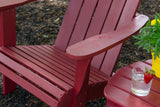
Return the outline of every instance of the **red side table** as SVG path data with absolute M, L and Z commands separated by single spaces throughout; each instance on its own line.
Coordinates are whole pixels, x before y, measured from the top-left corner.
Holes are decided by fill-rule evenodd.
M 107 100 L 107 107 L 160 107 L 160 79 L 156 78 L 156 77 L 153 79 L 151 89 L 149 95 L 143 97 L 134 95 L 131 91 L 131 78 L 132 74 L 131 71 L 134 66 L 138 66 L 145 70 L 145 66 L 149 68 L 151 68 L 151 60 L 147 60 L 149 61 L 141 62 L 137 62 L 128 66 L 129 67 L 124 67 L 119 69 L 116 73 L 109 81 L 106 87 L 105 86 L 104 94 Z

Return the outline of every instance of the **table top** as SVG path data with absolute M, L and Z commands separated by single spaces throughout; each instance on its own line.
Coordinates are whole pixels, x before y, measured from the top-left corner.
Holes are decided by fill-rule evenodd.
M 134 95 L 131 91 L 131 78 L 132 74 L 131 71 L 133 67 L 137 66 L 141 68 L 143 69 L 141 70 L 145 70 L 145 66 L 150 69 L 151 67 L 152 60 L 148 60 L 144 62 L 139 62 L 141 61 L 132 64 L 126 67 L 120 68 L 116 73 L 109 81 L 106 87 L 105 88 L 104 93 L 107 100 L 111 101 L 118 105 L 126 107 L 160 107 L 160 79 L 154 77 L 149 95 L 145 96 L 138 96 Z

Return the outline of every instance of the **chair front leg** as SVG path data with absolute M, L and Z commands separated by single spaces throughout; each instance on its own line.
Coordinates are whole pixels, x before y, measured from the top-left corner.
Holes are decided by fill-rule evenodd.
M 16 11 L 14 7 L 13 9 L 1 10 L 0 11 L 0 46 L 15 46 L 16 44 Z M 15 90 L 16 88 L 16 83 L 15 83 L 11 80 L 5 76 L 3 74 L 3 94 L 5 95 Z
M 90 65 L 91 59 L 87 59 L 85 60 L 77 61 L 76 73 L 75 77 L 74 92 L 72 103 L 72 107 L 85 107 L 85 106 L 87 99 L 87 93 L 88 85 L 89 77 L 90 69 Z
M 3 94 L 6 95 L 11 92 L 13 92 L 16 88 L 16 83 L 15 83 L 7 77 L 3 75 Z

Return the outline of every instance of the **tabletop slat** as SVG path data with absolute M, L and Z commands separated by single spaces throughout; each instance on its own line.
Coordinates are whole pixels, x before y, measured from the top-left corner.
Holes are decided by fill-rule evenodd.
M 160 100 L 159 102 L 160 96 L 160 79 L 158 79 L 155 77 L 154 77 L 149 95 L 141 97 L 139 96 L 134 95 L 131 91 L 131 79 L 132 75 L 131 71 L 133 67 L 137 66 L 141 68 L 143 69 L 141 70 L 145 70 L 145 66 L 147 66 L 150 70 L 151 66 L 151 60 L 147 60 L 149 61 L 141 62 L 140 61 L 132 64 L 127 67 L 120 68 L 116 73 L 109 81 L 108 85 L 105 88 L 105 92 L 104 90 L 105 96 L 106 96 L 108 100 L 120 105 L 121 106 L 131 107 L 129 106 L 138 107 L 150 107 L 154 106 L 155 107 L 159 107 L 160 105 Z M 118 98 L 118 96 L 120 97 L 121 95 L 121 98 Z M 123 97 L 123 102 L 122 100 Z

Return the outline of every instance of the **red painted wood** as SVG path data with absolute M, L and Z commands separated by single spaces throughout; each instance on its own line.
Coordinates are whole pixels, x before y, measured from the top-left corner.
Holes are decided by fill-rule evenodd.
M 71 39 L 69 43 L 69 45 L 71 45 L 83 40 L 85 38 L 88 27 L 89 27 L 90 21 L 94 13 L 95 7 L 96 9 L 96 5 L 98 1 L 99 0 L 95 0 L 89 1 L 91 0 L 85 0 L 81 9 L 81 11 L 78 18 L 75 28 L 72 35 Z
M 75 67 L 76 63 L 75 61 L 67 57 L 66 56 L 64 52 L 59 50 L 59 49 L 54 48 L 56 47 L 49 46 L 48 47 L 44 47 L 43 50 L 44 50 L 50 54 L 53 55 L 51 54 L 55 53 L 57 58 L 62 61 L 63 61 L 64 58 L 65 62 L 67 59 L 67 62 L 66 63 L 73 67 Z M 39 47 L 42 48 L 42 46 Z
M 117 76 L 113 76 L 111 81 L 108 83 L 110 84 L 117 87 L 122 90 L 128 92 L 126 93 L 130 93 L 132 96 L 131 87 L 131 80 L 129 80 L 123 77 L 116 75 Z M 153 105 L 153 106 L 160 105 L 159 98 L 160 98 L 160 94 L 155 92 L 156 91 L 150 90 L 150 92 L 148 96 L 146 97 L 137 97 L 142 100 L 143 100 L 143 101 Z
M 137 99 L 136 96 L 133 96 L 128 93 L 124 92 L 126 91 L 120 90 L 120 89 L 109 84 L 108 84 L 106 88 L 105 86 L 105 93 L 104 93 L 106 98 L 113 103 L 117 103 L 115 104 L 118 105 L 120 107 L 152 107 L 154 106 L 145 102 L 140 99 Z M 116 100 L 119 99 L 119 101 Z
M 96 9 L 93 16 L 89 27 L 88 30 L 87 35 L 86 33 L 86 38 L 88 38 L 101 33 L 101 31 L 103 27 L 104 21 L 105 23 L 105 18 L 106 18 L 110 9 L 110 7 L 112 3 L 113 0 L 99 0 L 98 4 L 97 5 Z
M 53 95 L 58 99 L 62 98 L 61 97 L 64 93 L 65 92 L 56 86 L 52 84 L 46 80 L 42 78 L 35 73 L 34 73 L 28 69 L 27 69 L 24 67 L 15 62 L 4 55 L 2 54 L 0 54 L 1 63 L 2 63 L 10 67 L 12 70 L 17 71 L 17 73 L 21 74 L 23 76 L 28 80 L 29 80 L 45 90 L 49 93 Z
M 66 48 L 68 44 L 69 39 L 70 41 L 70 36 L 71 36 L 76 23 L 77 19 L 79 15 L 80 10 L 84 0 L 70 0 L 70 2 L 65 15 L 60 29 L 58 36 L 55 43 L 55 47 L 61 50 L 65 51 Z
M 50 59 L 42 54 L 38 53 L 40 52 L 35 51 L 32 49 L 28 47 L 19 47 L 16 49 L 20 49 L 23 53 L 25 53 L 30 56 L 37 60 L 38 61 L 44 64 L 45 65 L 46 65 L 51 68 L 54 69 L 56 68 L 59 69 L 60 72 L 64 73 L 64 75 L 65 75 L 73 80 L 74 72 L 73 74 L 72 70 L 66 68 L 64 63 L 63 65 L 62 65 L 58 63 L 57 62 Z M 15 48 L 12 48 L 12 49 L 16 51 Z M 67 72 L 62 72 L 65 71 Z
M 101 32 L 102 34 L 105 33 L 111 32 L 115 30 L 116 27 L 119 20 L 119 18 L 121 14 L 122 10 L 126 0 L 113 0 L 108 14 L 105 21 Z M 95 57 L 94 57 L 92 62 L 93 66 L 94 66 L 99 69 L 100 69 L 105 53 L 103 53 L 99 55 Z
M 93 67 L 92 68 L 90 75 L 91 74 L 90 76 L 94 78 L 97 78 L 98 76 L 98 80 L 99 79 L 103 80 L 101 79 L 106 80 L 106 77 L 109 77 L 106 75 L 98 72 L 96 72 L 100 70 L 96 69 L 93 69 Z M 49 52 L 53 54 L 55 51 L 56 53 L 54 54 L 58 55 L 62 54 L 61 55 L 62 58 L 63 56 L 63 59 L 66 59 L 65 61 L 71 60 L 67 58 L 67 60 L 66 57 L 64 54 L 65 53 L 61 53 L 63 52 L 53 47 L 49 46 L 47 47 L 51 47 L 53 49 L 48 49 L 52 52 Z M 47 48 L 46 46 L 43 50 L 43 52 L 46 51 Z M 73 66 L 75 70 L 75 64 L 71 63 L 72 64 L 72 68 Z M 35 50 L 37 47 L 36 45 L 36 47 L 34 46 L 33 46 Z M 91 78 L 93 82 L 95 81 Z M 39 46 L 40 49 L 42 46 Z M 60 52 L 57 53 L 58 50 Z M 68 62 L 67 62 L 65 63 L 70 63 Z M 44 47 L 44 46 L 43 45 L 43 47 Z M 38 50 L 37 49 L 37 51 L 38 51 Z M 73 63 L 73 60 L 72 61 Z M 97 82 L 97 81 L 96 80 L 96 82 Z M 95 83 L 94 82 L 94 84 L 95 84 Z M 93 72 L 92 71 L 93 70 Z
M 148 67 L 146 68 L 151 69 L 151 66 L 145 63 L 139 61 L 135 63 L 134 63 L 128 66 L 132 68 L 136 66 L 136 67 L 140 67 L 143 71 L 145 71 L 145 67 Z
M 91 67 L 91 71 L 95 72 L 97 74 L 95 75 L 99 75 L 97 76 L 105 80 L 107 76 L 108 78 L 109 76 L 101 72 L 99 72 L 99 70 L 97 68 L 93 67 Z M 97 71 L 98 71 L 98 72 L 97 73 Z
M 98 98 L 100 98 L 104 97 L 104 92 L 103 94 L 105 86 L 107 85 L 107 81 L 110 79 L 106 77 L 106 81 L 102 81 L 98 83 L 91 85 L 88 86 L 87 97 L 87 101 L 94 100 Z
M 3 76 L 3 94 L 6 95 L 9 93 L 13 92 L 16 88 L 16 84 L 14 82 L 4 75 Z
M 11 70 L 5 67 L 4 65 L 0 64 L 0 68 L 1 68 L 0 72 L 7 76 L 7 77 L 11 79 L 18 84 L 24 88 L 31 93 L 39 98 L 43 101 L 47 103 L 47 104 L 51 106 L 55 106 L 56 107 L 58 101 L 57 101 L 43 91 L 36 87 L 32 84 L 25 80 L 21 77 L 19 76 Z
M 65 82 L 65 81 L 60 79 L 55 76 L 54 76 L 38 66 L 26 59 L 20 56 L 12 51 L 10 51 L 10 50 L 6 48 L 2 48 L 1 50 L 6 54 L 10 56 L 12 58 L 20 63 L 21 63 L 26 66 L 30 67 L 30 69 L 36 72 L 40 75 L 46 78 L 47 79 L 60 87 L 65 90 L 68 90 L 72 87 L 70 85 Z
M 81 106 L 85 106 L 87 99 L 94 99 L 103 96 L 103 91 L 104 87 L 107 83 L 109 76 L 98 70 L 102 67 L 102 71 L 107 70 L 102 64 L 103 58 L 98 58 L 97 62 L 94 58 L 93 68 L 90 66 L 90 62 L 93 56 L 105 51 L 127 39 L 130 35 L 136 32 L 148 19 L 144 16 L 138 16 L 127 26 L 124 25 L 129 23 L 128 19 L 132 19 L 134 14 L 130 10 L 136 10 L 136 4 L 138 0 L 136 0 L 128 11 L 129 4 L 133 2 L 129 2 L 125 0 L 70 0 L 70 2 L 59 33 L 56 41 L 54 46 L 25 46 L 9 47 L 11 46 L 15 46 L 15 35 L 10 39 L 7 39 L 11 36 L 3 36 L 8 34 L 9 27 L 14 28 L 10 30 L 15 34 L 15 20 L 10 22 L 14 23 L 14 27 L 8 22 L 10 13 L 15 18 L 15 8 L 13 12 L 9 11 L 9 15 L 4 9 L 14 8 L 21 5 L 34 0 L 0 0 L 0 29 L 2 28 L 0 36 L 0 46 L 10 46 L 8 47 L 0 47 L 1 54 L 0 55 L 0 65 L 3 69 L 2 73 L 15 82 L 32 93 L 39 98 L 51 106 L 62 106 L 62 107 L 71 105 L 71 99 L 73 100 L 72 105 L 77 107 Z M 65 55 L 65 51 L 68 45 L 71 45 L 84 39 L 90 38 L 82 42 L 78 43 L 78 46 L 83 46 L 78 49 L 75 44 L 72 48 L 68 53 L 72 58 L 78 59 L 77 63 Z M 104 34 L 100 35 L 97 34 L 106 33 L 114 30 L 117 28 L 122 28 L 112 33 Z M 115 61 L 106 68 L 110 71 Z M 125 3 L 127 4 L 126 9 L 122 10 Z M 91 38 L 92 35 L 99 35 Z M 114 56 L 118 56 L 118 51 Z M 106 59 L 104 59 L 105 64 L 107 64 Z M 122 37 L 117 37 L 116 35 L 120 35 Z M 128 23 L 124 23 L 124 20 L 128 22 Z M 4 25 L 11 25 L 9 26 L 2 26 Z M 4 16 L 8 18 L 4 19 Z M 5 27 L 7 30 L 3 30 Z M 1 65 L 2 63 L 6 66 Z M 136 23 L 139 21 L 141 23 Z M 114 53 L 116 51 L 111 51 Z M 53 94 L 54 98 L 51 96 Z M 108 58 L 112 59 L 111 57 Z
M 22 49 L 20 50 L 29 55 L 40 62 L 44 64 L 53 69 L 57 68 L 57 70 L 56 71 L 60 73 L 61 74 L 62 74 L 73 81 L 74 81 L 75 72 L 75 68 L 71 70 L 66 68 L 65 65 L 65 63 L 62 64 L 61 62 L 62 65 L 61 65 L 57 63 L 56 62 L 56 61 L 49 60 L 49 58 L 48 57 L 44 57 L 44 55 L 41 55 L 39 52 L 35 51 L 29 47 L 23 46 L 24 47 L 19 46 L 18 49 Z M 90 84 L 93 84 L 94 80 L 96 82 L 98 81 L 93 78 L 90 78 Z M 14 49 L 13 47 L 12 49 Z M 53 57 L 52 59 L 54 59 Z M 28 51 L 29 50 L 31 51 Z
M 100 73 L 99 72 L 97 73 L 96 72 L 92 72 L 92 73 L 94 76 L 98 76 L 96 78 L 98 77 L 99 79 L 96 79 L 94 80 L 96 82 L 92 83 L 92 84 L 90 83 L 91 85 L 89 85 L 89 93 L 90 93 L 89 96 L 87 94 L 88 98 L 90 98 L 90 99 L 92 98 L 93 99 L 96 97 L 92 94 L 90 94 L 94 92 L 95 93 L 95 90 L 93 91 L 93 89 L 92 89 L 93 87 L 98 87 L 94 89 L 103 90 L 104 87 L 105 85 L 104 85 L 104 82 L 106 84 L 106 81 L 107 79 L 105 80 L 104 79 L 101 79 L 102 76 L 100 76 L 105 74 L 102 74 L 100 75 Z M 99 95 L 97 95 L 97 99 L 98 97 L 102 97 L 103 96 L 103 94 L 99 94 Z M 92 79 L 94 79 L 94 77 L 90 77 L 90 79 L 92 78 Z M 100 85 L 96 85 L 98 82 Z M 30 74 L 30 73 L 27 73 Z M 100 80 L 102 80 L 100 81 Z M 100 88 L 100 87 L 102 87 Z M 22 46 L 23 47 L 23 46 Z M 6 65 L 7 65 L 7 64 Z M 9 65 L 8 65 L 9 66 Z M 94 74 L 93 73 L 94 73 Z M 104 77 L 103 77 L 104 78 Z M 100 93 L 100 92 L 99 92 Z
M 15 9 L 11 9 L 9 10 L 0 10 L 0 46 L 15 46 L 16 44 L 16 16 Z
M 17 50 L 14 48 L 10 48 L 12 52 L 13 52 L 19 56 L 17 57 L 21 57 L 23 59 L 27 59 L 29 62 L 34 64 L 38 66 L 37 67 L 40 69 L 43 69 L 44 71 L 49 73 L 50 74 L 51 74 L 60 79 L 66 82 L 66 83 L 71 85 L 71 87 L 74 83 L 73 79 L 66 77 L 67 76 L 62 73 L 64 73 L 63 70 L 60 69 L 56 67 L 55 68 L 51 68 L 41 62 L 40 60 L 41 60 L 43 59 L 39 59 L 39 61 L 33 58 L 33 57 L 28 55 L 21 51 Z M 28 64 L 29 63 L 24 63 L 26 66 L 33 70 L 33 71 L 38 72 L 36 69 L 36 67 L 34 67 Z M 19 61 L 20 63 L 20 60 Z M 60 71 L 62 72 L 59 72 Z
M 76 72 L 75 79 L 74 90 L 73 97 L 72 102 L 73 100 L 72 105 L 74 107 L 84 107 L 86 103 L 87 99 L 87 91 L 89 78 L 90 68 L 90 63 L 91 59 L 85 59 L 87 60 L 78 61 L 77 63 Z
M 0 46 L 15 46 L 16 44 L 16 15 L 15 8 L 7 10 L 0 10 Z M 11 80 L 3 75 L 3 94 L 5 94 L 5 95 L 15 90 L 16 88 L 16 83 L 15 83 Z M 2 5 L 1 3 L 0 4 L 1 5 Z M 1 2 L 3 1 L 0 1 Z
M 91 84 L 89 83 L 94 84 L 99 80 L 100 82 L 102 79 L 101 80 L 102 76 L 99 76 L 102 74 L 100 73 L 96 75 L 97 72 L 91 72 L 91 73 L 90 77 L 91 75 L 90 81 L 93 81 L 88 83 Z M 42 53 L 43 51 L 44 55 L 43 53 L 44 57 L 46 54 L 46 56 L 51 58 L 54 59 L 52 58 L 56 56 L 54 55 L 60 54 L 62 53 L 57 53 L 57 51 L 53 51 L 53 50 L 52 48 L 52 52 L 50 52 L 52 56 L 50 57 L 50 55 L 47 55 L 50 53 L 45 54 L 47 53 L 45 53 L 46 49 L 43 49 Z M 64 60 L 66 64 L 67 63 L 68 65 L 68 59 L 64 54 L 63 52 L 63 55 L 60 56 L 63 57 L 65 59 L 67 60 Z M 74 71 L 75 71 L 75 67 L 73 63 L 70 64 L 71 65 L 72 64 L 72 68 L 69 67 L 71 66 L 65 66 L 65 67 L 69 68 L 68 67 Z M 39 50 L 37 47 L 38 46 L 32 46 L 30 47 L 34 49 L 38 52 L 42 52 L 40 51 Z M 61 60 L 57 60 L 55 61 L 60 61 L 61 65 L 62 63 L 62 61 Z M 106 78 L 106 75 L 103 75 L 103 78 Z M 42 49 L 40 45 L 39 47 L 41 49 Z M 65 65 L 63 62 L 63 67 Z M 70 74 L 72 72 L 71 70 Z M 54 53 L 56 54 L 53 54 Z
M 6 9 L 6 10 L 11 8 L 15 8 L 15 7 L 23 5 L 29 2 L 36 1 L 34 0 L 0 0 L 0 10 L 2 10 Z
M 70 59 L 67 57 L 66 57 L 64 53 L 62 54 L 58 52 L 53 50 L 49 51 L 47 49 L 48 47 L 47 46 L 44 48 L 43 48 L 40 46 L 31 46 L 30 48 L 30 46 L 27 48 L 32 49 L 33 52 L 35 49 L 35 52 L 39 52 L 40 53 L 52 60 L 55 61 L 60 64 L 64 64 L 62 65 L 71 70 L 73 70 L 75 69 L 75 62 L 73 63 L 68 60 L 72 60 Z
M 156 78 L 154 78 L 152 82 L 152 86 L 150 92 L 150 94 L 148 96 L 142 97 L 135 96 L 131 91 L 131 72 L 132 68 L 136 66 L 140 67 L 144 72 L 145 70 L 145 66 L 151 68 L 151 66 L 152 65 L 145 63 L 151 60 L 148 60 L 148 61 L 142 62 L 138 62 L 134 63 L 127 67 L 120 68 L 113 77 L 109 80 L 109 84 L 105 87 L 105 92 L 104 90 L 105 96 L 111 104 L 115 104 L 123 106 L 130 107 L 131 105 L 135 107 L 136 106 L 142 106 L 144 104 L 144 106 L 151 107 L 153 106 L 156 107 L 160 106 L 159 97 L 160 99 L 160 88 L 159 84 L 160 80 Z M 121 99 L 120 99 L 115 96 L 119 96 L 122 97 L 123 95 L 123 101 L 125 102 L 121 103 Z M 143 104 L 141 105 L 136 105 L 137 103 L 141 104 Z M 127 94 L 130 96 L 125 97 L 126 95 Z M 119 94 L 115 92 L 120 92 L 120 94 Z M 136 103 L 130 103 L 132 102 L 136 102 Z M 139 101 L 137 102 L 135 101 Z M 136 98 L 133 98 L 134 97 Z
M 108 100 L 106 106 L 107 107 L 121 107 L 121 106 L 114 103 Z
M 68 56 L 74 59 L 79 60 L 80 60 L 92 57 L 105 51 L 110 48 L 111 48 L 116 45 L 122 42 L 127 39 L 133 34 L 136 32 L 147 22 L 148 19 L 149 18 L 142 15 L 135 18 L 131 23 L 124 27 L 120 29 L 113 32 L 107 33 L 108 34 L 103 34 L 92 37 L 89 38 L 84 41 L 82 41 L 76 44 L 69 47 L 68 47 L 66 51 Z M 120 36 L 117 36 L 118 35 Z
M 150 59 L 144 62 L 145 63 L 146 63 L 150 65 L 152 65 L 152 59 Z
M 126 0 L 125 6 L 121 14 L 121 16 L 117 25 L 116 29 L 117 29 L 121 28 L 125 26 L 130 23 L 133 18 L 140 2 L 140 0 Z M 104 72 L 109 75 L 112 75 L 112 71 L 113 71 L 115 65 L 121 50 L 123 43 L 119 44 L 119 45 L 112 48 L 113 49 L 108 50 L 102 65 L 100 70 Z M 112 59 L 113 60 L 108 60 L 108 59 Z M 105 32 L 105 27 L 104 30 Z

